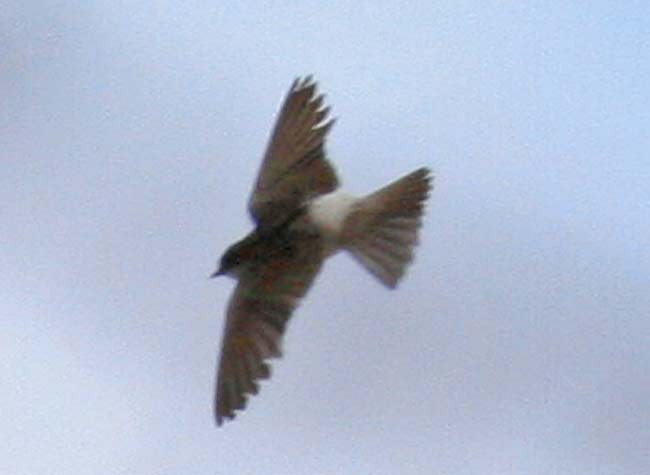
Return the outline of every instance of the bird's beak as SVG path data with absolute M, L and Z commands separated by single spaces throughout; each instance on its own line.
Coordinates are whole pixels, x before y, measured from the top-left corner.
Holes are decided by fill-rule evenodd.
M 216 278 L 216 277 L 224 275 L 224 272 L 220 269 L 218 269 L 210 275 L 210 278 Z

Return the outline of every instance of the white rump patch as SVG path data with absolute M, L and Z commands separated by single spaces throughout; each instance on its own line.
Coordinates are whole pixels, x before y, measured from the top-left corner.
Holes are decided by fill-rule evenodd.
M 325 236 L 332 239 L 337 239 L 342 229 L 345 220 L 350 212 L 352 207 L 359 199 L 347 193 L 340 191 L 334 191 L 334 192 L 320 196 L 312 201 L 309 206 L 308 211 L 309 218 L 314 225 L 318 227 Z

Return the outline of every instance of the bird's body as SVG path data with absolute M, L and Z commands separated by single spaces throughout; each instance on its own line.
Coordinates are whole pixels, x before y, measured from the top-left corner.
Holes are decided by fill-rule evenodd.
M 309 78 L 295 81 L 282 107 L 248 206 L 257 226 L 250 234 L 230 247 L 223 255 L 218 269 L 212 276 L 228 275 L 237 279 L 238 283 L 228 307 L 217 380 L 215 407 L 217 423 L 234 416 L 234 411 L 245 407 L 247 394 L 257 394 L 258 381 L 271 375 L 267 360 L 281 355 L 281 340 L 290 316 L 315 279 L 325 259 L 341 249 L 347 251 L 387 287 L 395 288 L 413 257 L 413 248 L 417 242 L 423 209 L 430 187 L 429 170 L 422 168 L 367 196 L 355 197 L 338 189 L 338 180 L 332 166 L 325 157 L 324 140 L 334 120 L 327 120 L 328 108 L 321 108 L 323 97 L 315 94 L 315 85 Z

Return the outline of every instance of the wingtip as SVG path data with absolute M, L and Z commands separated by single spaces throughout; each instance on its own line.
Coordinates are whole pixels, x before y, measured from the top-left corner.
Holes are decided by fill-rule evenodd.
M 215 420 L 217 427 L 221 427 L 227 421 L 231 420 L 235 417 L 234 410 L 229 413 L 223 413 L 221 412 L 217 409 L 215 412 Z
M 299 76 L 295 78 L 289 91 L 297 92 L 302 90 L 309 89 L 315 90 L 317 86 L 317 82 L 314 79 L 312 74 L 308 74 L 305 76 Z
M 302 81 L 303 87 L 305 87 L 313 84 L 314 85 L 316 84 L 313 78 L 313 75 L 311 74 L 307 74 L 303 79 L 303 83 Z
M 420 178 L 427 183 L 427 187 L 429 190 L 433 188 L 435 176 L 432 170 L 429 167 L 426 166 L 419 168 L 411 174 Z

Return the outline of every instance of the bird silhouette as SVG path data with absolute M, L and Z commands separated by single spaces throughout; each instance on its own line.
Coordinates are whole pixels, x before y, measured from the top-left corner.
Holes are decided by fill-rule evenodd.
M 382 283 L 389 288 L 395 288 L 413 257 L 413 248 L 417 243 L 424 205 L 430 191 L 432 178 L 428 168 L 421 168 L 366 196 L 357 197 L 339 190 L 339 182 L 334 168 L 325 155 L 325 140 L 334 123 L 311 76 L 293 82 L 281 108 L 261 165 L 249 202 L 249 210 L 255 224 L 252 232 L 226 250 L 212 276 L 229 275 L 238 281 L 227 308 L 215 394 L 215 413 L 217 425 L 235 417 L 235 411 L 245 408 L 248 394 L 258 394 L 258 381 L 270 377 L 269 359 L 281 356 L 281 343 L 289 318 L 312 284 L 325 259 L 339 251 L 346 251 Z

